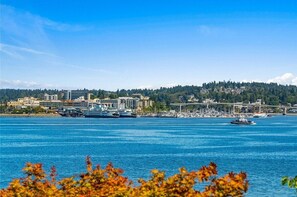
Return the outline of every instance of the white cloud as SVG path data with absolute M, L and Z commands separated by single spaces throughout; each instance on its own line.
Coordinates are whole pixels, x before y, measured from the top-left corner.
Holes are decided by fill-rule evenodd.
M 142 85 L 140 86 L 139 86 L 135 89 L 154 89 L 154 86 L 152 85 Z M 134 89 L 133 87 L 132 89 Z
M 286 73 L 280 76 L 278 76 L 268 80 L 267 83 L 276 83 L 286 85 L 297 85 L 297 76 L 292 73 Z
M 179 85 L 180 84 L 170 83 L 172 84 L 157 85 L 143 85 L 136 88 L 137 89 L 158 89 L 162 87 L 165 88 L 169 88 L 174 87 Z
M 56 57 L 56 55 L 49 53 L 32 49 L 23 47 L 13 46 L 15 45 L 10 45 L 2 43 L 0 43 L 0 51 L 15 58 L 17 58 L 19 59 L 23 57 L 20 54 L 20 52 L 24 52 L 37 55 L 44 55 L 49 56 Z
M 34 81 L 30 81 L 12 80 L 0 80 L 0 88 L 5 88 L 22 89 L 30 89 L 49 88 L 54 89 L 52 88 L 57 88 L 57 87 L 51 84 L 41 84 Z

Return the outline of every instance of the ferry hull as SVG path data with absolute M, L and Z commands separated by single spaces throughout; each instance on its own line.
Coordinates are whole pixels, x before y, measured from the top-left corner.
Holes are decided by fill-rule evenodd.
M 119 116 L 110 116 L 96 115 L 85 115 L 85 118 L 119 118 Z

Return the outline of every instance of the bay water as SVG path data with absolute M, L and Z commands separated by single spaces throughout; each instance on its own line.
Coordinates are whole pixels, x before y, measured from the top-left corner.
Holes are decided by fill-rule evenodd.
M 104 166 L 111 161 L 115 167 L 124 169 L 124 175 L 129 177 L 136 183 L 138 178 L 148 178 L 151 170 L 155 168 L 166 171 L 167 176 L 178 173 L 178 168 L 185 166 L 188 170 L 197 170 L 204 165 L 208 165 L 211 161 L 217 163 L 220 176 L 231 171 L 238 172 L 243 171 L 247 173 L 250 186 L 246 196 L 295 196 L 294 190 L 281 185 L 281 177 L 286 175 L 297 176 L 297 117 L 281 116 L 255 120 L 257 125 L 241 126 L 229 124 L 232 119 L 222 118 L 147 118 L 125 119 L 107 119 L 65 118 L 60 117 L 50 118 L 44 118 L 26 117 L 22 118 L 0 117 L 0 188 L 5 188 L 13 178 L 23 177 L 22 169 L 26 162 L 43 163 L 44 167 L 48 173 L 51 166 L 56 166 L 59 178 L 75 175 L 85 171 L 85 158 L 89 155 L 94 163 Z

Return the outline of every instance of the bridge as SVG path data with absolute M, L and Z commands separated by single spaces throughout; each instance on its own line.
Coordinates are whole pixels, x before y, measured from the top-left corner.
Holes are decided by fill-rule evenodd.
M 195 102 L 197 103 L 170 103 L 170 106 L 179 106 L 181 113 L 181 108 L 185 106 L 197 105 L 198 106 L 206 106 L 208 109 L 210 105 L 224 105 L 228 106 L 233 107 L 233 111 L 235 111 L 235 107 L 242 108 L 254 107 L 258 107 L 259 111 L 260 112 L 261 112 L 261 108 L 267 107 L 270 108 L 277 108 L 284 109 L 284 113 L 287 113 L 287 110 L 292 109 L 297 109 L 297 107 L 286 105 L 269 105 L 258 103 L 246 103 L 238 102 L 234 103 L 216 102 L 207 102 L 199 103 Z

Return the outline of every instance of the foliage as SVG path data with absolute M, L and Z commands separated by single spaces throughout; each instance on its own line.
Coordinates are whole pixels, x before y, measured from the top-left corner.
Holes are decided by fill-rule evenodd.
M 170 103 L 177 102 L 188 102 L 187 95 L 193 95 L 200 102 L 206 99 L 212 99 L 218 102 L 243 102 L 245 103 L 254 102 L 258 99 L 262 99 L 265 104 L 274 105 L 285 104 L 297 104 L 297 86 L 291 85 L 279 85 L 275 83 L 259 83 L 255 82 L 251 83 L 225 82 L 215 82 L 205 83 L 201 86 L 177 86 L 168 88 L 162 87 L 158 89 L 133 89 L 112 91 L 98 90 L 86 90 L 91 93 L 92 93 L 94 97 L 102 99 L 108 97 L 113 98 L 117 98 L 121 96 L 130 96 L 137 93 L 150 97 L 155 103 L 164 103 L 168 108 Z M 44 94 L 44 93 L 53 94 L 58 94 L 60 99 L 65 91 L 66 90 L 49 90 L 45 89 L 43 90 L 39 89 L 35 90 L 7 89 L 0 89 L 0 101 L 5 102 L 26 96 L 30 96 L 42 99 Z
M 158 112 L 159 114 L 159 112 L 168 111 L 169 109 L 166 105 L 165 103 L 158 102 L 154 102 L 153 105 L 148 107 L 143 110 L 143 112 L 148 113 L 154 113 Z
M 286 185 L 290 188 L 292 188 L 296 190 L 296 195 L 297 193 L 297 176 L 296 176 L 293 178 L 291 178 L 287 176 L 285 176 L 284 178 L 283 176 L 281 183 L 282 181 L 282 185 Z
M 1 109 L 2 114 L 4 111 L 5 113 L 18 114 L 29 114 L 33 113 L 35 114 L 40 113 L 44 113 L 47 111 L 40 106 L 34 107 L 18 108 L 13 107 L 9 106 L 6 106 L 2 111 Z
M 0 89 L 0 100 L 1 102 L 5 102 L 13 100 L 17 100 L 18 98 L 29 97 L 33 97 L 41 99 L 43 99 L 45 93 L 50 94 L 57 94 L 63 92 L 63 91 L 47 89 L 42 89 L 44 90 L 38 89 L 33 89 L 35 90 L 29 89 Z
M 166 196 L 170 197 L 189 196 L 205 197 L 214 196 L 242 196 L 248 189 L 247 175 L 243 172 L 237 174 L 232 172 L 221 177 L 217 177 L 217 167 L 214 163 L 210 163 L 209 166 L 204 166 L 197 171 L 188 171 L 184 168 L 179 168 L 179 173 L 167 178 L 164 172 L 155 169 L 151 171 L 151 178 L 146 181 L 140 178 L 138 186 L 134 186 L 132 181 L 122 175 L 124 171 L 115 167 L 110 163 L 103 169 L 98 165 L 93 169 L 92 163 L 89 157 L 87 157 L 87 172 L 83 173 L 78 177 L 73 177 L 65 178 L 60 181 L 56 181 L 56 171 L 55 167 L 51 167 L 51 172 L 49 178 L 44 171 L 41 164 L 37 164 L 27 163 L 23 170 L 26 176 L 23 178 L 13 180 L 7 188 L 0 190 L 0 196 L 4 197 L 13 196 L 85 196 L 104 196 L 123 197 L 128 196 L 137 197 L 142 196 L 149 197 Z M 197 183 L 201 183 L 205 186 L 204 190 L 199 191 L 194 188 Z

